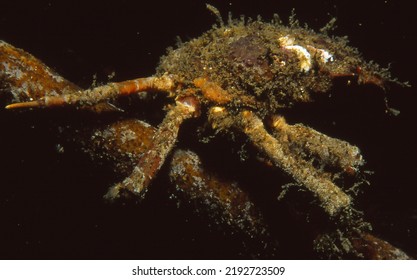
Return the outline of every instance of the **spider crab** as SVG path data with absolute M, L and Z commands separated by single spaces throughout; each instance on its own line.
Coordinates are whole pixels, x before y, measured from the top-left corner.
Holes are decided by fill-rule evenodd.
M 387 71 L 372 63 L 366 62 L 355 48 L 348 46 L 346 39 L 328 36 L 325 32 L 319 33 L 299 26 L 297 22 L 291 22 L 290 26 L 284 26 L 277 16 L 272 22 L 231 20 L 225 25 L 219 16 L 221 23 L 198 38 L 182 44 L 176 49 L 170 49 L 162 59 L 154 76 L 108 84 L 87 90 L 71 91 L 61 94 L 47 94 L 43 97 L 7 105 L 7 109 L 42 107 L 73 106 L 81 108 L 106 103 L 118 97 L 143 92 L 165 93 L 172 102 L 168 107 L 166 115 L 153 136 L 151 147 L 137 159 L 137 163 L 130 175 L 110 189 L 106 196 L 113 199 L 126 190 L 142 197 L 175 145 L 181 124 L 189 118 L 204 118 L 217 132 L 232 133 L 242 133 L 276 166 L 292 177 L 296 183 L 307 189 L 317 197 L 320 205 L 329 216 L 336 216 L 344 209 L 350 209 L 351 197 L 334 183 L 334 173 L 355 174 L 363 163 L 359 149 L 343 140 L 332 138 L 301 124 L 292 125 L 287 123 L 284 117 L 279 115 L 282 108 L 289 108 L 295 103 L 312 101 L 313 96 L 330 90 L 335 79 L 342 76 L 351 77 L 359 83 L 371 83 L 383 88 L 388 81 L 392 81 Z M 319 167 L 313 165 L 311 158 L 319 162 Z M 326 172 L 326 167 L 331 168 L 337 172 Z
M 356 49 L 348 46 L 346 38 L 330 37 L 324 28 L 320 33 L 302 27 L 292 19 L 289 26 L 283 25 L 277 15 L 270 24 L 261 20 L 234 20 L 230 18 L 227 24 L 223 22 L 217 10 L 209 5 L 210 10 L 218 17 L 219 24 L 200 37 L 179 45 L 178 49 L 172 49 L 162 58 L 154 76 L 100 86 L 87 90 L 83 90 L 59 76 L 32 56 L 0 40 L 0 82 L 9 85 L 15 103 L 7 105 L 7 109 L 68 106 L 95 112 L 117 110 L 110 102 L 117 98 L 142 92 L 153 94 L 166 94 L 171 103 L 161 124 L 156 128 L 136 120 L 126 120 L 113 123 L 108 130 L 100 130 L 102 144 L 109 147 L 107 152 L 115 160 L 125 161 L 119 152 L 127 147 L 132 161 L 127 164 L 129 176 L 109 189 L 106 197 L 112 199 L 126 192 L 142 197 L 176 143 L 181 124 L 190 118 L 202 118 L 218 133 L 245 135 L 270 163 L 292 177 L 298 186 L 306 189 L 316 197 L 319 205 L 329 217 L 347 221 L 343 226 L 352 226 L 359 234 L 349 241 L 356 251 L 372 251 L 372 258 L 409 258 L 406 254 L 386 242 L 356 228 L 362 221 L 355 221 L 352 199 L 338 184 L 338 177 L 361 175 L 359 168 L 364 162 L 358 148 L 345 141 L 330 137 L 302 124 L 288 124 L 280 112 L 292 107 L 295 103 L 313 101 L 314 95 L 328 92 L 338 77 L 345 77 L 360 84 L 373 84 L 385 90 L 387 82 L 394 82 L 387 70 L 364 60 Z M 247 205 L 248 198 L 241 195 L 235 184 L 221 184 L 212 176 L 207 176 L 197 155 L 190 152 L 176 151 L 171 164 L 170 178 L 192 196 L 209 197 L 223 197 L 223 207 L 229 209 L 229 221 L 238 218 L 241 205 Z M 249 221 L 251 225 L 244 230 L 264 229 L 254 214 L 247 214 L 244 220 Z M 336 239 L 346 240 L 338 230 Z M 203 186 L 200 190 L 193 190 L 194 185 Z M 111 134 L 111 138 L 105 138 L 105 134 Z M 118 150 L 115 156 L 111 150 Z

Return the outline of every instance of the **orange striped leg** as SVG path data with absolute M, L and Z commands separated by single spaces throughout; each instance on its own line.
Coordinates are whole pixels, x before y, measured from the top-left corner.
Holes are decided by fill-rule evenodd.
M 136 195 L 142 197 L 146 191 L 149 184 L 160 169 L 168 155 L 176 143 L 179 129 L 183 121 L 199 114 L 198 109 L 198 101 L 193 97 L 186 97 L 181 100 L 176 100 L 176 105 L 169 110 L 166 116 L 158 128 L 152 139 L 152 143 L 150 149 L 141 155 L 137 165 L 133 170 L 129 177 L 126 178 L 121 182 L 112 187 L 105 196 L 106 198 L 113 199 L 119 196 L 121 190 L 127 190 Z
M 54 96 L 46 96 L 38 100 L 11 104 L 5 107 L 8 109 L 42 107 L 53 107 L 69 105 L 93 105 L 109 99 L 115 98 L 122 96 L 128 95 L 142 91 L 162 91 L 166 92 L 174 90 L 174 83 L 173 78 L 167 75 L 164 75 L 160 77 L 152 77 L 142 78 L 116 83 L 111 83 L 91 89 L 72 93 Z

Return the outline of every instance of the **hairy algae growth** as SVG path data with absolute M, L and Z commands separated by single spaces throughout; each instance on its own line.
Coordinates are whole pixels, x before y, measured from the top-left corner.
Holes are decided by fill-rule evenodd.
M 311 101 L 311 93 L 327 92 L 331 87 L 333 78 L 339 76 L 358 76 L 360 82 L 377 83 L 382 86 L 384 80 L 389 79 L 389 75 L 375 64 L 364 61 L 356 49 L 347 45 L 348 41 L 345 37 L 331 37 L 324 33 L 318 33 L 310 29 L 300 27 L 297 21 L 292 21 L 290 26 L 284 26 L 276 15 L 275 20 L 269 23 L 258 20 L 230 20 L 227 25 L 216 26 L 201 36 L 186 43 L 181 43 L 177 49 L 170 49 L 167 55 L 163 57 L 157 70 L 158 74 L 168 73 L 177 75 L 186 84 L 191 85 L 195 79 L 203 77 L 216 84 L 229 93 L 234 101 L 228 105 L 232 108 L 248 107 L 256 109 L 258 114 L 263 116 L 276 112 L 279 108 L 291 106 L 295 102 Z
M 91 119 L 103 117 L 92 113 L 115 110 L 112 102 L 122 96 L 133 102 L 126 111 L 117 110 L 117 117 L 108 115 L 106 125 L 86 127 L 82 129 L 89 132 L 77 143 L 96 160 L 110 161 L 114 168 L 123 178 L 112 186 L 106 197 L 112 201 L 126 196 L 142 200 L 159 172 L 168 168 L 175 199 L 196 203 L 196 210 L 209 213 L 211 223 L 227 225 L 237 232 L 244 232 L 248 239 L 258 238 L 263 245 L 270 236 L 267 225 L 242 185 L 246 182 L 217 179 L 215 170 L 206 170 L 203 158 L 190 150 L 178 150 L 177 139 L 200 137 L 193 122 L 181 132 L 182 124 L 193 118 L 200 118 L 202 127 L 212 127 L 211 133 L 224 132 L 234 136 L 240 135 L 265 159 L 260 165 L 264 170 L 281 171 L 293 180 L 296 190 L 306 190 L 306 199 L 298 197 L 292 201 L 285 189 L 280 189 L 275 177 L 267 177 L 274 186 L 280 203 L 290 202 L 303 221 L 308 222 L 318 212 L 325 221 L 324 226 L 311 222 L 312 228 L 309 232 L 314 240 L 315 250 L 328 257 L 407 258 L 405 254 L 393 254 L 397 249 L 368 234 L 368 228 L 362 213 L 354 209 L 356 194 L 352 195 L 347 191 L 365 182 L 361 167 L 364 161 L 357 147 L 345 141 L 325 135 L 303 124 L 289 124 L 283 116 L 294 103 L 313 101 L 313 94 L 328 93 L 337 77 L 347 77 L 351 82 L 368 83 L 384 88 L 386 83 L 393 81 L 386 70 L 364 60 L 356 49 L 348 46 L 346 38 L 330 37 L 323 30 L 319 33 L 301 27 L 293 18 L 286 27 L 276 18 L 269 23 L 258 20 L 229 20 L 227 25 L 221 23 L 199 37 L 170 50 L 161 60 L 155 75 L 122 82 L 115 82 L 85 90 L 78 88 L 57 75 L 32 75 L 39 71 L 52 74 L 47 67 L 30 55 L 4 42 L 0 42 L 0 79 L 17 102 L 6 106 L 10 110 L 39 107 L 70 107 L 89 111 Z M 131 96 L 139 92 L 167 97 L 165 103 L 166 115 L 157 128 L 138 120 L 139 107 Z M 66 127 L 76 136 L 81 131 L 73 126 Z M 240 149 L 241 142 L 230 143 Z M 221 157 L 214 155 L 211 159 L 219 161 Z M 367 254 L 362 246 L 373 251 Z M 215 164 L 214 168 L 221 169 L 221 164 Z M 200 143 L 206 150 L 210 145 Z M 247 175 L 258 179 L 256 173 Z M 260 192 L 269 192 L 258 187 Z M 211 9 L 219 17 L 218 11 Z

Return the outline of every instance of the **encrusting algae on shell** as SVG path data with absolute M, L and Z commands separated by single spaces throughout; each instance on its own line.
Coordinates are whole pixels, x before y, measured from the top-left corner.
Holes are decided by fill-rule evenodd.
M 387 83 L 395 82 L 386 70 L 370 62 L 366 62 L 355 48 L 348 46 L 346 38 L 333 37 L 301 27 L 294 21 L 287 27 L 276 16 L 273 21 L 229 19 L 227 24 L 221 23 L 197 38 L 181 44 L 163 56 L 154 76 L 108 84 L 85 90 L 81 89 L 51 72 L 47 67 L 30 55 L 1 41 L 0 69 L 3 83 L 15 99 L 5 108 L 12 109 L 42 107 L 70 107 L 100 113 L 118 110 L 110 103 L 121 96 L 128 96 L 145 91 L 156 95 L 164 93 L 171 102 L 166 107 L 166 116 L 156 129 L 141 121 L 130 119 L 118 120 L 106 127 L 97 129 L 88 141 L 86 150 L 110 160 L 123 162 L 117 165 L 126 178 L 112 187 L 105 197 L 115 199 L 125 194 L 133 194 L 143 198 L 149 186 L 175 147 L 182 124 L 190 119 L 201 118 L 218 133 L 244 135 L 274 166 L 290 176 L 300 188 L 308 190 L 326 215 L 340 227 L 353 227 L 355 230 L 346 230 L 352 237 L 354 232 L 362 232 L 363 220 L 356 218 L 352 204 L 353 198 L 337 185 L 337 179 L 344 176 L 361 179 L 360 168 L 364 161 L 357 147 L 345 141 L 330 137 L 302 124 L 288 124 L 280 110 L 287 109 L 300 102 L 312 102 L 315 95 L 328 92 L 338 77 L 349 77 L 360 84 L 369 83 L 384 89 Z M 170 172 L 173 183 L 191 199 L 213 199 L 225 221 L 255 235 L 262 235 L 266 229 L 255 212 L 249 198 L 232 183 L 219 184 L 207 181 L 206 173 L 200 166 L 198 156 L 188 151 L 176 151 Z M 353 242 L 348 242 L 351 250 L 355 251 Z M 47 74 L 36 75 L 40 71 Z M 265 230 L 255 231 L 257 227 Z

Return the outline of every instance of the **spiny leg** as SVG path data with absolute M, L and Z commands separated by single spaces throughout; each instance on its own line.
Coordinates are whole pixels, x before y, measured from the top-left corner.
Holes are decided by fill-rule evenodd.
M 89 105 L 93 105 L 101 102 L 107 100 L 121 96 L 128 95 L 142 91 L 158 91 L 171 92 L 175 88 L 175 84 L 172 78 L 168 75 L 164 75 L 160 77 L 154 77 L 140 78 L 117 83 L 111 83 L 91 89 L 86 90 L 79 92 L 60 95 L 49 95 L 37 100 L 27 102 L 15 103 L 6 106 L 7 109 L 42 107 L 53 107 L 69 105 L 82 106 Z
M 289 153 L 281 142 L 267 132 L 261 120 L 251 111 L 244 111 L 234 116 L 228 113 L 227 110 L 221 107 L 212 107 L 209 112 L 210 120 L 215 127 L 225 128 L 233 126 L 244 132 L 258 149 L 262 151 L 273 161 L 275 165 L 283 170 L 288 174 L 292 176 L 295 181 L 305 187 L 317 196 L 324 210 L 331 216 L 335 216 L 344 208 L 349 207 L 351 201 L 350 197 L 332 182 L 329 175 L 316 169 L 308 162 Z
M 159 126 L 152 139 L 152 144 L 149 150 L 142 154 L 137 164 L 130 175 L 121 182 L 112 187 L 105 196 L 106 198 L 113 199 L 119 196 L 120 190 L 127 190 L 136 195 L 143 196 L 149 184 L 163 164 L 167 156 L 175 145 L 177 139 L 179 128 L 183 121 L 198 114 L 198 101 L 193 97 L 185 97 L 176 101 L 176 105 L 171 108 L 162 122 Z
M 359 150 L 357 147 L 352 145 L 345 141 L 330 137 L 302 124 L 288 125 L 283 116 L 274 116 L 273 118 L 272 127 L 274 130 L 273 136 L 282 141 L 288 143 L 291 150 L 300 154 L 307 152 L 307 156 L 312 156 L 317 158 L 325 165 L 342 169 L 345 173 L 354 173 L 359 166 L 363 165 L 364 162 Z

